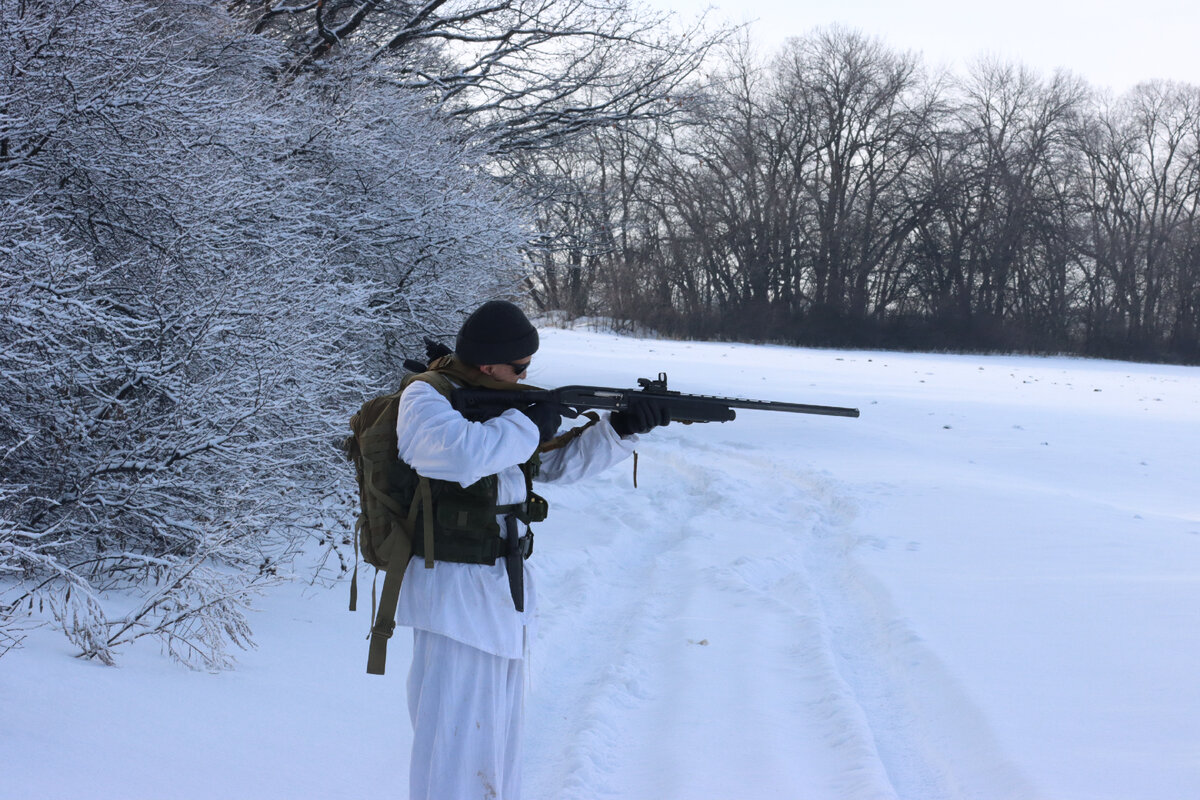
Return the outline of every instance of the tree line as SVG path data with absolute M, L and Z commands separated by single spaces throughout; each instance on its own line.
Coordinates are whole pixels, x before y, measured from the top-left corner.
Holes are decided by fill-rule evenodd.
M 639 322 L 675 336 L 744 338 L 821 345 L 1068 352 L 1102 356 L 1200 361 L 1200 242 L 1196 208 L 1200 184 L 1200 87 L 1160 81 L 1147 83 L 1115 98 L 1063 71 L 1046 78 L 1020 66 L 981 60 L 960 76 L 927 73 L 916 56 L 898 52 L 859 32 L 831 27 L 791 41 L 764 64 L 744 45 L 727 50 L 719 68 L 677 96 L 678 116 L 589 132 L 570 149 L 537 155 L 525 169 L 549 186 L 539 221 L 553 241 L 532 256 L 531 291 L 540 306 Z

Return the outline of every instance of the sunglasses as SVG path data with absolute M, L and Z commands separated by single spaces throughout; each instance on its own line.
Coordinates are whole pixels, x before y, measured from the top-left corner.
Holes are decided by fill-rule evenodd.
M 504 362 L 513 370 L 516 375 L 524 374 L 531 365 L 531 360 L 523 363 L 511 362 Z

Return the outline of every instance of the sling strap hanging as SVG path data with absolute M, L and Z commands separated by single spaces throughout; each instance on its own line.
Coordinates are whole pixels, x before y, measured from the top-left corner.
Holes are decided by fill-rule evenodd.
M 379 605 L 370 635 L 367 670 L 369 674 L 381 675 L 385 672 L 387 643 L 393 634 L 396 625 L 395 616 L 403 577 L 408 565 L 406 559 L 403 563 L 393 560 L 389 562 L 379 600 Z M 415 494 L 405 522 L 406 529 L 411 539 L 419 503 L 424 506 L 423 520 L 424 524 L 425 566 L 431 570 L 434 566 L 434 537 L 431 488 L 428 479 L 421 476 L 419 490 Z

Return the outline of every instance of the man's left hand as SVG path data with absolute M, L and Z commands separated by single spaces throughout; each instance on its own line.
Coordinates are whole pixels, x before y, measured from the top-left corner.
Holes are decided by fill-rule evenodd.
M 668 425 L 671 421 L 669 408 L 664 404 L 653 399 L 645 399 L 639 398 L 631 403 L 627 410 L 612 413 L 610 419 L 612 426 L 620 436 L 625 437 L 634 434 L 645 434 L 655 427 Z

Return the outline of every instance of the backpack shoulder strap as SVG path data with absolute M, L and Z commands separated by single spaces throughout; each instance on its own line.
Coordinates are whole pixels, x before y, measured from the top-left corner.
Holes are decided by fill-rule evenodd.
M 424 372 L 407 375 L 401 382 L 401 393 L 415 382 L 421 382 L 429 384 L 448 400 L 456 384 L 450 379 L 444 371 L 430 369 Z

